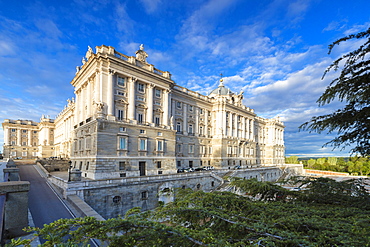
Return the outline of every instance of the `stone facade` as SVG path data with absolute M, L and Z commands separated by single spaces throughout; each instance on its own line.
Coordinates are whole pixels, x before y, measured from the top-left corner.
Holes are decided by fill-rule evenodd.
M 284 164 L 284 124 L 278 119 L 266 119 L 257 116 L 252 109 L 242 104 L 243 92 L 236 94 L 224 86 L 222 80 L 219 86 L 206 96 L 175 84 L 169 72 L 159 70 L 147 62 L 148 55 L 142 45 L 134 57 L 119 53 L 112 47 L 102 45 L 97 47 L 95 52 L 89 47 L 81 65 L 76 68 L 76 74 L 71 82 L 75 90 L 75 98 L 71 99 L 55 120 L 43 117 L 40 123 L 18 120 L 6 120 L 3 124 L 5 139 L 4 151 L 5 157 L 45 157 L 54 156 L 71 159 L 73 168 L 81 170 L 83 178 L 100 179 L 171 174 L 182 168 L 212 166 L 217 169 L 244 168 L 280 164 Z M 35 134 L 22 136 L 24 131 Z
M 33 159 L 39 157 L 49 157 L 55 155 L 54 146 L 54 128 L 55 130 L 54 120 L 47 116 L 42 116 L 40 122 L 36 122 L 29 120 L 15 120 L 5 119 L 2 125 L 4 132 L 4 140 L 3 153 L 5 158 L 28 159 Z

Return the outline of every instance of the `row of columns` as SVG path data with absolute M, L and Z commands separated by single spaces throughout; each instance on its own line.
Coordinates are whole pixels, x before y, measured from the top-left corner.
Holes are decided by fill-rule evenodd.
M 227 134 L 227 136 L 239 137 L 242 138 L 254 140 L 254 120 L 238 115 L 234 113 L 229 112 L 225 112 L 225 115 L 223 123 L 223 129 L 229 129 L 229 131 Z M 238 122 L 238 118 L 239 116 L 241 120 L 240 122 L 241 126 L 239 126 Z M 226 114 L 230 115 L 229 116 L 227 124 Z M 241 130 L 241 137 L 239 131 L 239 130 Z M 225 130 L 225 134 L 226 136 L 226 132 Z
M 130 120 L 136 120 L 135 112 L 136 114 L 136 98 L 135 85 L 137 82 L 137 78 L 131 77 L 127 79 L 127 96 L 128 100 L 127 117 Z M 117 75 L 114 70 L 109 70 L 107 90 L 106 91 L 107 112 L 108 116 L 115 116 L 114 87 L 115 89 L 114 77 Z M 147 104 L 146 115 L 146 122 L 153 123 L 153 114 L 154 106 L 153 108 L 154 100 L 154 89 L 157 87 L 153 84 L 145 84 L 147 88 L 146 100 Z M 167 126 L 169 121 L 169 102 L 171 99 L 171 95 L 170 90 L 161 88 L 162 92 L 162 108 L 163 112 L 162 119 L 162 124 Z M 102 83 L 103 77 L 103 72 L 100 72 L 99 81 L 100 92 L 103 92 L 103 87 Z M 100 102 L 103 102 L 102 93 L 100 93 Z
M 22 144 L 22 136 L 23 130 L 27 130 L 27 144 L 25 145 L 32 146 L 32 132 L 33 130 L 26 129 L 22 129 L 5 127 L 4 130 L 4 143 L 7 145 L 11 145 L 11 129 L 16 129 L 16 133 L 17 137 L 16 140 L 17 140 L 16 144 L 17 146 L 21 146 Z

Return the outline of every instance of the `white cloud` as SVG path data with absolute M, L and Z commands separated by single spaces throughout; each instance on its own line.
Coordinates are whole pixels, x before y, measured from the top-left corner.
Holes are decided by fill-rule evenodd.
M 156 12 L 158 8 L 159 8 L 162 3 L 162 1 L 160 0 L 140 0 L 140 1 L 144 7 L 144 8 L 146 12 L 146 13 L 150 14 Z

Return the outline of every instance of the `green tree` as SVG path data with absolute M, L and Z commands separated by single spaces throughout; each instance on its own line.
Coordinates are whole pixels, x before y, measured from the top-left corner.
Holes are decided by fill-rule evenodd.
M 326 115 L 318 116 L 313 117 L 310 121 L 306 122 L 300 126 L 300 129 L 321 133 L 326 130 L 329 133 L 337 133 L 336 137 L 330 141 L 324 144 L 324 146 L 330 145 L 335 148 L 349 146 L 354 146 L 351 150 L 352 153 L 358 153 L 364 156 L 370 154 L 370 120 L 370 58 L 369 54 L 370 48 L 370 28 L 366 31 L 344 37 L 332 43 L 329 47 L 329 55 L 334 47 L 346 41 L 356 39 L 364 40 L 363 44 L 353 51 L 348 53 L 337 59 L 329 66 L 325 72 L 323 77 L 332 70 L 336 71 L 343 65 L 339 77 L 335 78 L 326 89 L 317 101 L 320 107 L 331 103 L 336 100 L 346 103 L 344 107 Z
M 355 180 L 340 182 L 336 182 L 327 178 L 295 178 L 287 182 L 292 185 L 302 187 L 302 191 L 288 191 L 265 182 L 251 181 L 243 179 L 236 180 L 242 191 L 259 191 L 263 193 L 266 186 L 287 193 L 286 200 L 255 200 L 228 192 L 216 192 L 206 193 L 202 191 L 193 191 L 189 189 L 175 191 L 176 195 L 176 201 L 158 207 L 154 210 L 142 212 L 137 208 L 132 209 L 123 217 L 114 218 L 103 221 L 99 221 L 91 217 L 72 219 L 61 219 L 45 226 L 41 229 L 36 228 L 36 234 L 48 240 L 42 246 L 82 246 L 86 246 L 89 239 L 93 238 L 103 241 L 109 246 L 156 246 L 160 247 L 175 246 L 281 246 L 367 246 L 370 241 L 370 205 L 369 196 L 359 181 Z M 8 246 L 29 245 L 29 240 L 14 241 Z M 271 195 L 270 199 L 277 198 Z
M 337 160 L 339 160 L 335 157 L 329 157 L 328 156 L 327 161 L 331 166 L 335 166 L 337 164 Z
M 288 164 L 297 164 L 299 163 L 298 158 L 297 156 L 289 156 L 291 157 L 286 157 L 285 159 L 285 163 Z
M 307 162 L 308 169 L 309 168 L 313 168 L 314 164 L 315 166 L 316 160 L 314 159 L 309 159 Z

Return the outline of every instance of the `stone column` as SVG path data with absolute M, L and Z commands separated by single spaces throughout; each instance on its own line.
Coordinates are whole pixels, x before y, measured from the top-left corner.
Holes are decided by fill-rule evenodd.
M 128 111 L 127 116 L 129 120 L 134 120 L 135 118 L 135 84 L 137 80 L 136 78 L 132 77 L 127 80 L 128 82 Z
M 171 110 L 170 106 L 171 98 L 171 91 L 168 89 L 164 90 L 163 91 L 163 125 L 168 126 L 169 124 L 169 117 Z M 174 117 L 174 114 L 173 115 Z
M 114 79 L 115 71 L 110 69 L 109 70 L 108 83 L 107 98 L 108 112 L 108 116 L 113 116 L 115 115 L 114 110 Z
M 228 122 L 229 131 L 228 136 L 232 136 L 233 134 L 233 120 L 232 122 L 233 118 L 233 115 L 230 111 L 229 113 L 229 124 Z
M 238 118 L 237 114 L 234 114 L 234 131 L 233 136 L 236 137 L 238 136 Z
M 208 110 L 204 109 L 203 112 L 204 112 L 204 116 L 205 126 L 204 133 L 202 134 L 207 135 L 208 135 Z
M 32 146 L 32 134 L 33 130 L 28 130 L 27 135 L 28 133 L 28 146 Z
M 199 136 L 199 109 L 200 108 L 196 107 L 195 112 L 195 119 L 196 117 L 195 121 L 194 132 L 196 135 L 197 136 Z
M 254 138 L 254 131 L 255 133 L 254 126 L 254 120 L 251 120 L 250 123 L 250 131 L 251 129 L 250 133 L 251 131 L 250 135 L 251 133 L 251 138 L 249 138 L 253 141 L 255 141 Z
M 22 130 L 21 129 L 17 129 L 17 145 L 20 146 L 21 146 L 21 132 Z
M 187 106 L 184 102 L 183 104 L 183 132 L 184 134 L 187 133 Z
M 147 89 L 148 87 L 147 104 L 147 113 L 146 122 L 151 123 L 153 123 L 153 96 L 154 84 L 148 84 Z
M 7 127 L 5 127 L 4 130 L 4 144 L 6 145 L 10 145 L 9 140 L 9 135 L 10 129 Z
M 92 87 L 91 81 L 89 78 L 87 86 L 87 114 L 86 112 L 87 116 L 87 117 L 91 117 L 91 115 L 92 95 L 91 89 Z

